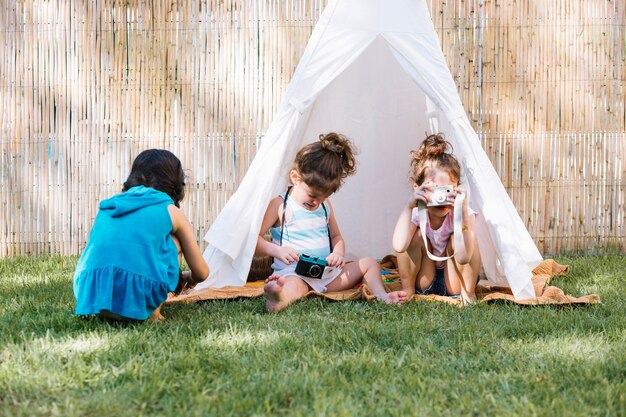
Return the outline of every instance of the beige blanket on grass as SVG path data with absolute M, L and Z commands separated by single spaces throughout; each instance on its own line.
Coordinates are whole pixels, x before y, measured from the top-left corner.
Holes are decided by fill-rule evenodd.
M 488 286 L 486 281 L 480 281 L 477 286 L 476 293 L 479 302 L 487 302 L 506 301 L 524 305 L 539 305 L 546 304 L 561 305 L 600 304 L 600 297 L 596 294 L 575 297 L 565 294 L 560 288 L 548 285 L 553 276 L 566 276 L 570 268 L 565 265 L 560 265 L 553 260 L 549 259 L 544 261 L 533 270 L 532 280 L 537 297 L 524 300 L 515 300 L 509 287 Z M 263 297 L 263 281 L 248 282 L 245 286 L 229 286 L 217 289 L 209 288 L 198 291 L 192 290 L 176 296 L 172 294 L 164 304 L 190 303 L 208 300 L 216 300 Z M 366 284 L 355 288 L 342 291 L 322 293 L 311 291 L 306 296 L 315 296 L 337 301 L 350 300 L 364 300 L 371 301 L 375 299 Z M 397 263 L 395 255 L 388 255 L 380 261 L 381 269 L 389 272 L 381 277 L 385 280 L 385 286 L 388 292 L 402 289 L 397 269 Z M 415 294 L 410 301 L 426 300 L 446 302 L 452 304 L 460 304 L 461 300 L 448 297 L 435 295 L 421 295 Z

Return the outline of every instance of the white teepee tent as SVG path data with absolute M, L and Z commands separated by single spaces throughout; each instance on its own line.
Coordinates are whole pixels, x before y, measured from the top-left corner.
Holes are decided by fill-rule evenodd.
M 266 133 L 262 145 L 237 191 L 228 202 L 205 237 L 210 244 L 204 254 L 212 270 L 209 279 L 197 288 L 243 285 L 250 267 L 262 218 L 269 200 L 285 189 L 289 170 L 296 152 L 304 144 L 317 140 L 319 134 L 334 131 L 342 133 L 351 139 L 359 150 L 357 171 L 331 199 L 347 246 L 346 259 L 365 256 L 380 257 L 392 252 L 391 237 L 398 214 L 412 192 L 408 181 L 409 151 L 417 148 L 427 133 L 443 132 L 452 145 L 465 173 L 465 187 L 469 189 L 471 205 L 478 212 L 477 237 L 486 275 L 491 282 L 510 287 L 518 300 L 536 296 L 531 281 L 531 271 L 542 259 L 484 151 L 467 118 L 442 52 L 424 0 L 330 0 L 313 33 L 273 122 Z

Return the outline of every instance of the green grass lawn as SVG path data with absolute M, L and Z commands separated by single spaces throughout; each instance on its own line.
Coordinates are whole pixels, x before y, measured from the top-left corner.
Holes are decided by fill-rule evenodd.
M 514 415 L 531 416 L 624 416 L 626 412 L 626 324 L 625 319 L 626 261 L 624 256 L 560 257 L 556 260 L 571 266 L 570 275 L 552 281 L 570 295 L 600 294 L 603 304 L 578 307 L 525 307 L 502 303 L 459 308 L 441 303 L 419 302 L 399 307 L 363 302 L 331 302 L 319 299 L 304 299 L 278 314 L 265 314 L 262 299 L 171 306 L 164 309 L 165 322 L 153 324 L 111 325 L 97 319 L 73 317 L 72 273 L 76 258 L 23 258 L 0 260 L 0 415 L 122 416 L 127 415 L 170 415 L 179 417 L 199 415 L 422 416 Z

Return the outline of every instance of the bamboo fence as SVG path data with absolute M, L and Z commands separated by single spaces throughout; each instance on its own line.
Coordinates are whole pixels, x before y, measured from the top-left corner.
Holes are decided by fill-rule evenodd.
M 119 192 L 136 153 L 151 147 L 168 148 L 178 155 L 189 172 L 188 191 L 182 206 L 195 228 L 199 242 L 239 183 L 257 149 L 286 88 L 326 0 L 84 0 L 3 0 L 0 4 L 0 142 L 2 150 L 0 170 L 0 257 L 44 253 L 79 254 L 84 246 L 100 200 Z M 461 99 L 487 153 L 540 250 L 547 254 L 626 248 L 625 174 L 626 116 L 624 103 L 626 79 L 626 16 L 624 0 L 550 0 L 543 2 L 524 0 L 429 0 L 430 10 Z

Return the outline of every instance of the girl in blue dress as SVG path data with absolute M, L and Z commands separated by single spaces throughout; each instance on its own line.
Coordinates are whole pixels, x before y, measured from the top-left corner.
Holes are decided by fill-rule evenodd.
M 265 282 L 264 289 L 267 311 L 276 312 L 303 297 L 311 290 L 321 292 L 347 290 L 362 281 L 367 284 L 376 298 L 387 303 L 403 304 L 406 300 L 406 293 L 402 291 L 386 292 L 378 263 L 372 258 L 362 258 L 349 263 L 344 260 L 345 244 L 328 197 L 338 190 L 346 178 L 355 173 L 356 163 L 350 141 L 342 135 L 334 133 L 319 136 L 319 140 L 300 149 L 296 156 L 293 167 L 289 173 L 290 186 L 287 191 L 271 200 L 265 213 L 256 247 L 256 254 L 274 257 L 273 273 Z M 266 241 L 263 237 L 269 228 L 273 242 Z M 313 264 L 307 263 L 312 259 L 316 260 Z
M 179 206 L 184 196 L 185 177 L 180 160 L 168 150 L 149 149 L 139 154 L 134 161 L 128 178 L 123 186 L 122 193 L 100 202 L 99 209 L 85 249 L 78 262 L 74 275 L 74 290 L 77 315 L 98 315 L 104 318 L 119 320 L 159 320 L 163 318 L 159 311 L 160 304 L 167 299 L 169 293 L 181 286 L 192 286 L 206 279 L 209 273 L 209 268 L 196 242 L 191 224 Z M 181 274 L 179 264 L 181 253 L 192 271 Z

